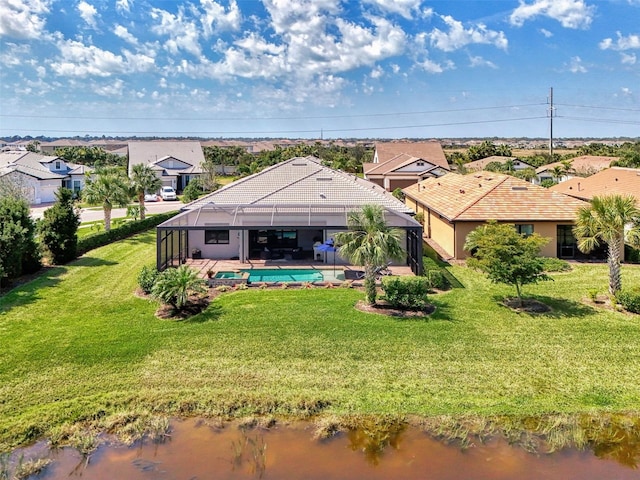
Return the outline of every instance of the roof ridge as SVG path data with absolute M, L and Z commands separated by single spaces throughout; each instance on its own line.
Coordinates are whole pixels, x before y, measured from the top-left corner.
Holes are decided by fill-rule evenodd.
M 465 205 L 457 212 L 453 215 L 451 219 L 454 220 L 463 213 L 469 209 L 483 199 L 490 193 L 494 191 L 497 187 L 503 184 L 510 176 L 504 175 L 502 179 L 484 193 L 477 198 L 471 202 Z M 516 177 L 511 177 L 514 178 Z

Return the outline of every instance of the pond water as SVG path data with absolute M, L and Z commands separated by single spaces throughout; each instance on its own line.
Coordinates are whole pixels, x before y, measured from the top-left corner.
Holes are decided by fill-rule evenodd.
M 223 427 L 211 425 L 201 420 L 190 419 L 172 422 L 171 436 L 161 444 L 148 441 L 131 446 L 103 445 L 86 459 L 71 447 L 49 452 L 44 441 L 21 452 L 27 458 L 48 455 L 53 461 L 43 472 L 32 478 L 53 479 L 85 478 L 95 480 L 125 479 L 129 480 L 218 479 L 433 479 L 443 480 L 460 478 L 481 480 L 517 479 L 521 480 L 562 479 L 612 479 L 623 480 L 640 478 L 640 472 L 630 463 L 618 462 L 604 455 L 597 456 L 590 450 L 567 449 L 551 454 L 530 453 L 501 439 L 494 439 L 462 449 L 459 444 L 446 444 L 413 427 L 398 429 L 385 436 L 383 441 L 362 430 L 339 434 L 327 440 L 314 439 L 313 430 L 308 424 L 278 425 L 269 429 L 256 428 L 244 429 L 231 425 Z

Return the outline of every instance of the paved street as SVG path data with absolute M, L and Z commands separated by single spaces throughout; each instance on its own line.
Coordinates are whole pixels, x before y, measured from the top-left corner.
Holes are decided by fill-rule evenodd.
M 149 202 L 145 203 L 146 211 L 147 214 L 163 213 L 175 210 L 179 210 L 184 204 L 179 201 L 161 201 L 157 202 Z M 104 216 L 102 209 L 98 207 L 82 208 L 81 211 L 81 223 L 99 220 L 103 220 Z M 47 204 L 45 205 L 39 205 L 31 207 L 31 216 L 34 218 L 42 218 L 45 210 L 53 204 Z M 112 219 L 126 217 L 126 208 L 114 208 L 112 211 Z

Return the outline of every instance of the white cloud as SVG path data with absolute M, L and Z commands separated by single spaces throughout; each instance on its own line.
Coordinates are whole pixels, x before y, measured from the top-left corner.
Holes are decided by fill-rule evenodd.
M 127 28 L 121 25 L 116 25 L 114 29 L 114 34 L 120 38 L 133 45 L 138 45 L 138 39 L 133 35 L 129 32 Z
M 483 57 L 479 56 L 470 56 L 470 65 L 472 68 L 481 67 L 487 67 L 491 68 L 496 69 L 498 68 L 494 63 L 488 60 L 485 60 Z
M 97 94 L 102 96 L 113 97 L 118 97 L 122 96 L 123 92 L 124 82 L 120 79 L 115 79 L 113 83 L 102 85 L 97 84 L 93 84 L 92 91 Z
M 150 27 L 153 32 L 160 35 L 165 35 L 169 37 L 164 46 L 172 55 L 177 55 L 180 50 L 190 53 L 197 57 L 201 57 L 201 48 L 199 42 L 199 33 L 195 21 L 187 18 L 183 7 L 180 7 L 177 15 L 158 8 L 152 8 L 150 15 L 152 19 L 159 21 L 159 23 Z
M 98 13 L 95 7 L 83 0 L 77 4 L 77 8 L 80 15 L 83 20 L 91 27 L 95 29 L 97 26 L 96 21 L 96 17 Z
M 31 50 L 29 44 L 24 44 L 6 43 L 4 48 L 0 52 L 0 63 L 5 67 L 22 65 L 30 56 Z
M 129 13 L 131 8 L 132 3 L 133 5 L 133 0 L 116 0 L 116 10 L 120 13 L 126 12 Z
M 4 0 L 0 2 L 0 37 L 5 36 L 20 39 L 35 39 L 40 37 L 44 31 L 45 27 L 45 16 L 50 12 L 51 0 L 14 0 L 6 1 Z
M 539 30 L 542 35 L 547 38 L 551 38 L 553 35 L 553 33 L 548 30 L 542 28 Z
M 227 8 L 212 0 L 200 0 L 201 5 L 205 12 L 201 20 L 204 30 L 204 34 L 206 38 L 212 37 L 213 33 L 229 30 L 234 31 L 239 30 L 242 20 L 242 16 L 237 4 L 236 0 L 232 0 Z
M 398 74 L 400 71 L 400 66 L 396 64 L 391 64 L 391 68 L 394 74 Z
M 488 29 L 482 24 L 465 29 L 462 22 L 456 20 L 450 16 L 442 16 L 441 18 L 449 28 L 448 33 L 436 28 L 428 34 L 430 40 L 432 45 L 441 50 L 449 52 L 459 49 L 470 44 L 490 44 L 502 49 L 507 49 L 508 41 L 503 32 L 499 32 Z
M 570 62 L 568 66 L 568 70 L 573 73 L 587 73 L 587 69 L 582 63 L 582 59 L 578 56 L 574 56 L 576 57 L 572 57 Z
M 371 79 L 379 79 L 383 77 L 384 75 L 384 71 L 382 67 L 378 65 L 374 68 L 372 70 L 369 75 Z
M 630 88 L 626 87 L 622 87 L 621 90 L 622 95 L 626 97 L 634 96 L 633 95 L 633 93 Z
M 539 16 L 545 16 L 553 19 L 559 22 L 563 27 L 575 29 L 583 28 L 584 29 L 588 28 L 592 22 L 596 7 L 587 5 L 584 0 L 533 0 L 532 4 L 527 3 L 523 0 L 519 0 L 519 6 L 514 10 L 510 16 L 510 24 L 517 26 L 522 26 L 526 21 Z
M 37 66 L 36 69 L 37 76 L 40 78 L 42 78 L 46 77 L 46 68 L 42 66 Z
M 412 19 L 412 12 L 419 12 L 421 4 L 421 0 L 364 0 L 364 3 L 373 5 L 383 12 L 385 12 L 397 14 L 407 19 Z
M 80 42 L 72 40 L 61 40 L 57 45 L 62 55 L 49 64 L 51 68 L 58 76 L 83 77 L 91 76 L 108 77 L 118 74 L 133 73 L 147 71 L 153 68 L 154 64 L 153 58 L 139 54 L 134 54 L 126 50 L 124 52 L 124 57 L 91 45 L 85 45 Z
M 635 65 L 637 60 L 637 58 L 635 53 L 628 54 L 621 52 L 621 62 L 622 64 Z
M 434 62 L 429 59 L 424 59 L 426 60 L 416 63 L 417 67 L 429 73 L 442 73 L 446 70 L 456 69 L 452 61 L 445 61 L 444 65 Z
M 640 35 L 634 34 L 627 36 L 623 36 L 620 32 L 616 32 L 617 34 L 617 41 L 615 41 L 611 38 L 607 38 L 601 41 L 599 45 L 600 49 L 604 50 L 609 49 L 618 51 L 622 51 L 632 49 L 640 49 Z

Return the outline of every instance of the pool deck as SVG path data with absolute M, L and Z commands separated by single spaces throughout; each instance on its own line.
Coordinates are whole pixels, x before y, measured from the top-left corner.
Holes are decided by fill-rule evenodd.
M 294 260 L 251 260 L 241 263 L 240 261 L 234 260 L 193 259 L 189 258 L 186 263 L 192 268 L 198 271 L 199 275 L 203 278 L 207 278 L 207 271 L 211 270 L 215 272 L 222 271 L 231 271 L 243 269 L 259 268 L 280 269 L 302 269 L 333 270 L 333 264 L 329 264 L 322 262 L 315 262 L 307 260 L 302 260 L 298 261 Z M 409 266 L 390 266 L 391 274 L 402 276 L 407 275 L 414 276 Z M 335 267 L 336 272 L 341 272 L 346 269 L 349 270 L 363 270 L 362 267 L 350 265 L 341 265 L 337 264 Z

